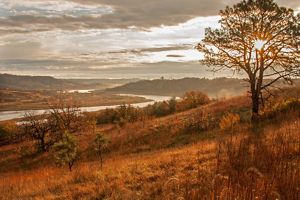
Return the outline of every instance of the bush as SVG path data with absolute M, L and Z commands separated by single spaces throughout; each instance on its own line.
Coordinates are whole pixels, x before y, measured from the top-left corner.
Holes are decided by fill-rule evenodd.
M 223 130 L 232 130 L 234 126 L 238 124 L 240 121 L 240 116 L 238 114 L 232 113 L 228 113 L 224 115 L 221 119 L 220 124 L 219 122 L 219 127 Z
M 268 111 L 264 113 L 262 117 L 266 119 L 272 119 L 280 117 L 283 115 L 285 115 L 291 112 L 297 112 L 297 113 L 300 118 L 300 99 L 297 99 L 293 98 L 291 99 L 285 100 L 281 102 L 276 104 Z
M 183 111 L 186 110 L 198 107 L 199 106 L 204 105 L 210 102 L 210 101 L 209 97 L 205 94 L 201 92 L 197 91 L 190 91 L 192 92 L 187 92 L 182 98 L 182 100 L 178 103 L 177 110 Z
M 1 123 L 0 126 L 0 145 L 2 145 L 10 143 L 15 142 L 19 139 L 17 133 L 18 135 L 18 128 L 14 122 L 8 122 L 4 123 Z
M 196 132 L 208 130 L 213 125 L 213 121 L 214 119 L 208 114 L 205 111 L 201 110 L 183 120 L 183 132 Z
M 3 126 L 2 124 L 0 127 L 0 145 L 4 144 L 5 143 L 6 143 L 8 136 L 8 135 L 6 131 Z

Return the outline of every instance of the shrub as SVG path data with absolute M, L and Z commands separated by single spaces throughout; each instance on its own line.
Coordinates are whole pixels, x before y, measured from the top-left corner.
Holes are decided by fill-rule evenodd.
M 2 124 L 0 127 L 0 145 L 5 143 L 7 139 L 8 135 L 6 131 L 3 126 Z
M 160 117 L 168 115 L 171 113 L 169 107 L 170 109 L 168 102 L 164 101 L 162 102 L 156 102 L 152 105 L 148 106 L 148 111 L 149 109 L 148 114 L 151 116 Z
M 293 98 L 291 99 L 284 100 L 281 102 L 276 104 L 268 111 L 266 111 L 262 117 L 266 119 L 272 119 L 277 118 L 283 115 L 285 115 L 291 112 L 297 112 L 300 117 L 300 99 L 297 99 Z
M 17 133 L 18 135 L 18 128 L 14 122 L 7 122 L 5 123 L 1 123 L 0 126 L 0 145 L 2 145 L 17 141 L 19 139 Z
M 240 121 L 240 116 L 238 114 L 232 113 L 228 113 L 224 115 L 221 119 L 220 124 L 219 122 L 219 127 L 223 130 L 232 130 L 234 126 L 238 124 Z
M 178 104 L 177 109 L 181 111 L 187 110 L 190 109 L 195 108 L 201 105 L 204 105 L 210 102 L 210 101 L 209 97 L 205 94 L 201 92 L 197 91 L 190 91 L 192 92 L 187 92 L 182 98 L 182 100 Z
M 206 111 L 202 110 L 200 110 L 187 118 L 183 120 L 183 131 L 186 132 L 196 132 L 208 130 L 208 128 L 212 126 L 214 118 L 208 114 L 207 113 Z

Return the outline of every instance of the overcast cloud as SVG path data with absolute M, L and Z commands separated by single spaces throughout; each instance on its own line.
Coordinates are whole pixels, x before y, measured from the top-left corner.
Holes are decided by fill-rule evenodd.
M 96 71 L 100 73 L 104 70 L 111 69 L 143 68 L 143 72 L 151 72 L 151 68 L 155 70 L 167 66 L 160 64 L 167 62 L 168 64 L 175 63 L 189 65 L 196 68 L 195 62 L 202 57 L 193 47 L 203 36 L 205 27 L 218 27 L 218 12 L 226 6 L 238 2 L 237 0 L 152 0 L 146 1 L 134 0 L 5 0 L 0 0 L 0 72 L 21 73 L 30 73 L 35 70 L 40 73 L 47 72 L 47 70 L 66 70 L 79 72 L 84 69 Z M 278 4 L 300 10 L 300 0 L 278 0 Z M 173 73 L 181 73 L 183 69 L 178 67 L 166 68 Z M 154 67 L 156 62 L 158 67 Z

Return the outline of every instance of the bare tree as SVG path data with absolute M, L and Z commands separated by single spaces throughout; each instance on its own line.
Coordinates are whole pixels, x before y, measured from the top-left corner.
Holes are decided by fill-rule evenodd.
M 80 132 L 81 130 L 89 128 L 89 126 L 85 126 L 87 122 L 78 106 L 72 101 L 61 98 L 58 98 L 58 100 L 52 102 L 50 106 L 50 110 L 45 112 L 41 115 L 36 115 L 30 112 L 26 113 L 24 117 L 26 120 L 22 126 L 26 136 L 27 134 L 30 138 L 37 141 L 38 146 L 38 150 L 45 152 L 55 143 L 63 139 L 64 133 L 67 132 L 73 134 Z
M 67 131 L 72 134 L 78 132 L 85 127 L 84 124 L 85 120 L 83 119 L 84 117 L 81 111 L 81 110 L 73 99 L 67 99 L 63 96 L 59 96 L 57 99 L 49 103 L 50 111 L 49 115 L 49 119 L 51 122 L 53 129 L 52 131 L 63 133 Z
M 22 126 L 25 133 L 25 135 L 29 136 L 29 137 L 37 142 L 37 145 L 38 151 L 43 151 L 43 152 L 47 151 L 49 146 L 53 144 L 54 144 L 55 141 L 53 139 L 51 135 L 51 131 L 52 127 L 51 126 L 48 122 L 47 119 L 47 115 L 46 113 L 40 116 L 35 116 L 32 112 L 25 113 L 25 115 L 26 122 L 24 122 Z
M 252 102 L 252 114 L 253 120 L 259 113 L 263 97 L 263 93 L 270 94 L 270 87 L 280 79 L 290 82 L 300 74 L 300 54 L 299 50 L 300 42 L 300 14 L 296 15 L 292 9 L 280 7 L 272 0 L 245 0 L 231 7 L 228 7 L 224 10 L 220 11 L 221 18 L 220 22 L 221 28 L 213 30 L 210 28 L 206 29 L 205 38 L 198 44 L 197 49 L 204 54 L 204 58 L 203 63 L 209 66 L 215 66 L 215 70 L 226 68 L 232 69 L 236 72 L 242 72 L 247 74 L 247 81 L 249 82 Z

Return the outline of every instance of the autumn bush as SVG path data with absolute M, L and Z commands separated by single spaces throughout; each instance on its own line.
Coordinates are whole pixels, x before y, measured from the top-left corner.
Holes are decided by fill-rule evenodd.
M 3 145 L 11 143 L 14 143 L 20 141 L 24 136 L 21 135 L 19 127 L 17 126 L 15 122 L 2 122 L 0 125 L 0 146 Z
M 190 109 L 195 108 L 202 105 L 208 104 L 210 101 L 209 97 L 205 94 L 199 91 L 189 91 L 191 92 L 187 92 L 178 103 L 177 102 L 176 108 L 178 111 L 182 111 Z
M 207 130 L 210 128 L 214 127 L 213 126 L 214 117 L 208 113 L 204 110 L 200 110 L 196 112 L 184 119 L 183 120 L 183 131 L 186 132 L 199 132 Z
M 240 121 L 240 116 L 238 114 L 232 113 L 228 113 L 226 114 L 222 117 L 220 121 L 219 126 L 222 130 L 232 130 L 236 124 L 237 125 Z
M 262 118 L 270 120 L 282 117 L 286 117 L 293 112 L 296 115 L 300 116 L 300 99 L 292 98 L 288 98 L 277 102 L 275 102 L 272 106 L 268 107 L 262 116 Z

